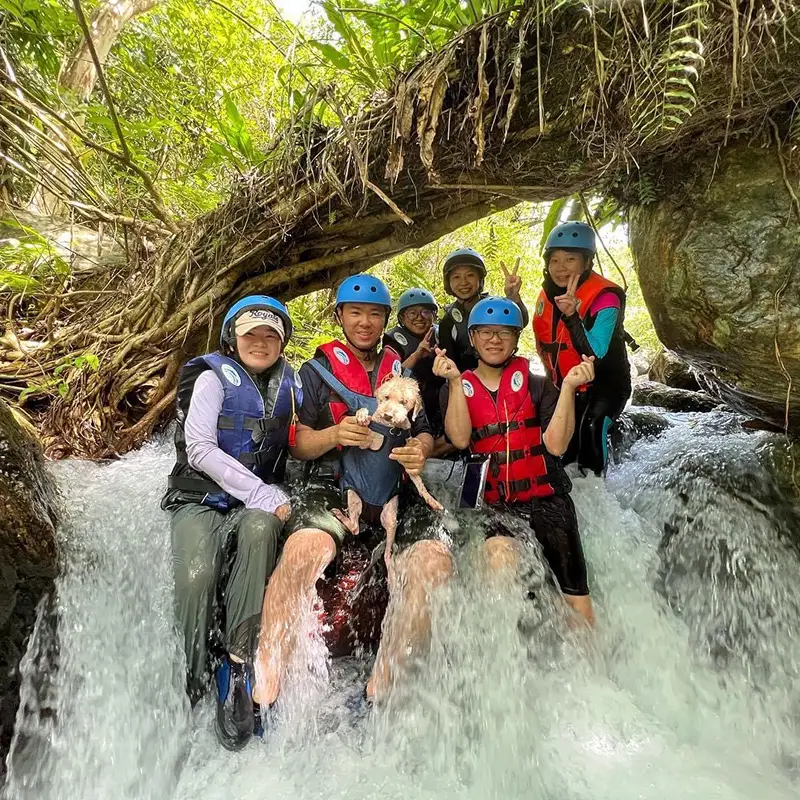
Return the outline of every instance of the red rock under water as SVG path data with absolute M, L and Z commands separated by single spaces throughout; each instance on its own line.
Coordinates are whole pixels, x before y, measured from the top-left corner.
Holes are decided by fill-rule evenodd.
M 350 655 L 360 648 L 375 649 L 380 637 L 381 626 L 388 602 L 388 592 L 382 562 L 372 568 L 372 573 L 357 597 L 353 598 L 353 591 L 361 577 L 370 566 L 371 552 L 367 547 L 348 547 L 340 554 L 334 575 L 324 577 L 316 584 L 321 603 L 317 608 L 322 628 L 323 638 L 333 658 Z

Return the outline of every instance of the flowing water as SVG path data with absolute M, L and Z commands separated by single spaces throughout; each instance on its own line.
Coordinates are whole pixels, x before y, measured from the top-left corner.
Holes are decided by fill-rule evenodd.
M 154 444 L 117 462 L 102 465 L 68 462 L 55 467 L 71 509 L 61 532 L 65 566 L 55 602 L 44 609 L 24 665 L 25 682 L 6 795 L 14 800 L 159 798 L 300 800 L 541 798 L 545 800 L 727 800 L 795 798 L 800 788 L 800 707 L 798 693 L 800 592 L 797 517 L 763 467 L 761 453 L 770 436 L 741 432 L 732 416 L 673 417 L 674 426 L 655 439 L 638 441 L 607 480 L 578 479 L 575 491 L 599 623 L 595 637 L 570 628 L 553 593 L 540 588 L 531 602 L 517 586 L 486 583 L 474 542 L 459 550 L 456 578 L 436 599 L 431 652 L 385 709 L 359 717 L 344 702 L 364 678 L 365 665 L 356 661 L 328 664 L 319 641 L 309 636 L 297 663 L 313 667 L 309 678 L 290 682 L 275 734 L 235 755 L 222 750 L 214 739 L 210 701 L 191 711 L 183 693 L 183 665 L 172 618 L 168 521 L 157 505 L 172 458 L 169 444 Z

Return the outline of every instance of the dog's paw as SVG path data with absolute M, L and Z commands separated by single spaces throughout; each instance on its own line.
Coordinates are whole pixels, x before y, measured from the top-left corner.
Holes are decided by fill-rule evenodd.
M 370 420 L 369 411 L 365 408 L 361 408 L 356 411 L 355 418 L 358 424 L 365 427 L 369 425 Z

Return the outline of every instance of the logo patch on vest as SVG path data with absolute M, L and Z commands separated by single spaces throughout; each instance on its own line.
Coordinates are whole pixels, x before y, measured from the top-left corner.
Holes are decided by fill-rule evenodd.
M 408 345 L 408 340 L 403 334 L 398 332 L 394 334 L 394 338 L 400 345 L 404 347 Z
M 516 392 L 520 390 L 523 384 L 523 375 L 521 371 L 517 370 L 512 376 L 511 381 L 511 386 L 512 390 Z
M 463 320 L 463 316 L 460 310 L 456 308 L 454 308 L 451 313 L 453 318 L 457 323 L 461 323 Z
M 395 376 L 400 376 L 402 371 L 402 366 L 400 360 L 395 360 L 392 365 L 392 371 Z
M 333 352 L 338 361 L 344 365 L 348 365 L 350 361 L 348 354 L 340 347 L 334 347 Z
M 241 385 L 241 378 L 237 371 L 229 364 L 222 364 L 221 370 L 228 382 L 237 387 Z
M 464 393 L 466 397 L 473 397 L 474 393 L 474 389 L 471 383 L 467 380 L 463 380 L 462 383 Z
M 537 303 L 535 311 L 535 315 L 540 317 L 543 313 L 544 309 L 544 300 L 540 299 Z
M 454 342 L 455 341 L 457 337 L 458 329 L 454 326 L 451 331 L 451 335 Z

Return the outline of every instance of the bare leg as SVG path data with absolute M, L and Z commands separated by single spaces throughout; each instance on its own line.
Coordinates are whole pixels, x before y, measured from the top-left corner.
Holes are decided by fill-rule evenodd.
M 302 529 L 290 535 L 284 546 L 280 560 L 268 583 L 263 605 L 261 629 L 255 662 L 256 684 L 253 699 L 263 705 L 269 705 L 277 699 L 286 668 L 290 661 L 295 646 L 297 620 L 304 617 L 303 606 L 313 601 L 316 583 L 335 556 L 336 550 L 335 544 L 330 535 L 320 529 Z
M 409 477 L 413 483 L 420 495 L 425 501 L 431 509 L 440 512 L 444 510 L 443 505 L 436 500 L 429 492 L 425 486 L 420 476 L 416 475 L 409 475 Z
M 415 543 L 391 560 L 394 578 L 390 584 L 390 602 L 383 628 L 382 638 L 372 675 L 367 686 L 367 696 L 373 699 L 386 696 L 398 672 L 409 655 L 415 657 L 422 655 L 428 649 L 430 638 L 430 595 L 433 589 L 447 582 L 453 571 L 452 557 L 446 545 L 439 541 L 427 540 Z
M 390 589 L 392 580 L 391 565 L 391 555 L 396 533 L 397 523 L 397 514 L 399 501 L 399 497 L 395 495 L 384 507 L 380 516 L 380 521 L 382 526 L 386 533 L 386 541 L 384 553 L 384 558 L 390 578 Z
M 333 515 L 354 535 L 358 535 L 360 528 L 359 522 L 362 510 L 362 501 L 355 491 L 348 489 L 346 493 L 347 499 L 347 516 L 339 509 L 333 508 Z
M 522 547 L 520 543 L 509 537 L 503 536 L 494 536 L 485 541 L 483 547 L 486 565 L 488 569 L 490 578 L 498 578 L 510 575 L 516 576 L 518 572 Z
M 591 597 L 587 595 L 583 596 L 568 595 L 564 595 L 567 602 L 575 613 L 576 612 L 590 628 L 594 628 L 595 619 Z

